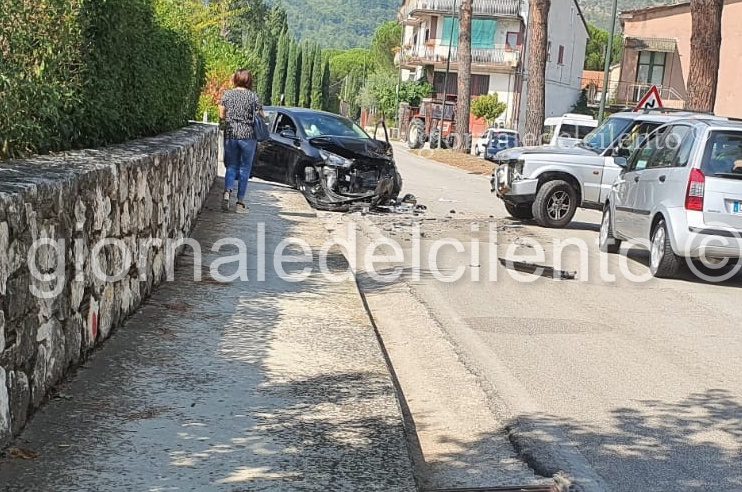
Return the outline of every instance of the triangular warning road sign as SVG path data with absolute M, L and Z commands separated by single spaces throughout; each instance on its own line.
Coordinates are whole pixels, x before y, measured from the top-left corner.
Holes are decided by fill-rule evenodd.
M 656 85 L 653 85 L 645 95 L 641 99 L 637 105 L 634 109 L 634 111 L 639 111 L 645 109 L 660 109 L 664 107 L 660 94 L 659 90 Z

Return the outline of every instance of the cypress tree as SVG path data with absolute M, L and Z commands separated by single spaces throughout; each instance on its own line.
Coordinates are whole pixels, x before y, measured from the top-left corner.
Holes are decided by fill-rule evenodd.
M 284 94 L 289 56 L 289 37 L 284 33 L 280 38 L 277 50 L 275 67 L 272 88 L 273 105 L 280 105 L 281 101 L 281 95 Z
M 258 85 L 260 100 L 265 104 L 270 104 L 271 100 L 272 92 L 275 63 L 275 42 L 269 37 L 267 37 L 263 45 L 263 50 L 261 54 L 261 72 Z
M 300 100 L 301 86 L 302 71 L 303 53 L 302 45 L 297 42 L 295 55 L 296 57 L 296 78 L 295 85 L 296 83 L 295 104 L 298 108 Z
M 253 52 L 256 57 L 260 57 L 262 53 L 264 41 L 264 37 L 262 33 L 258 33 L 257 37 L 256 35 L 255 43 L 253 48 Z
M 324 67 L 322 79 L 323 110 L 330 110 L 330 84 L 331 76 L 329 58 L 324 61 Z
M 305 43 L 302 53 L 302 68 L 300 86 L 300 98 L 299 103 L 301 107 L 309 108 L 311 104 L 312 90 L 312 74 L 314 63 L 314 55 L 316 50 L 315 46 Z
M 324 71 L 323 73 L 322 52 L 318 45 L 314 53 L 313 67 L 312 72 L 311 95 L 311 108 L 319 110 L 324 109 L 323 85 Z
M 288 65 L 285 84 L 285 98 L 287 106 L 296 106 L 298 102 L 298 87 L 297 83 L 298 79 L 298 65 L 300 58 L 300 49 L 297 43 L 293 41 L 290 42 L 288 61 Z

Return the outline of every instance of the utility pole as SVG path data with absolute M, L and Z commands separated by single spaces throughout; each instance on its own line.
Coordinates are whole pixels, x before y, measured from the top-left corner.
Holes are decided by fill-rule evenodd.
M 443 132 L 443 125 L 446 109 L 446 102 L 448 94 L 447 91 L 447 87 L 450 71 L 451 60 L 454 28 L 456 20 L 458 19 L 456 15 L 457 4 L 457 0 L 454 0 L 452 11 L 452 19 L 451 32 L 449 38 L 449 43 L 446 70 L 444 78 L 444 84 L 441 119 L 440 120 L 438 138 L 438 149 L 442 148 Z
M 605 59 L 603 89 L 601 95 L 600 109 L 599 110 L 598 121 L 602 123 L 605 113 L 609 81 L 610 67 L 611 63 L 617 16 L 618 0 L 613 0 L 612 11 L 612 17 L 611 15 L 612 22 Z

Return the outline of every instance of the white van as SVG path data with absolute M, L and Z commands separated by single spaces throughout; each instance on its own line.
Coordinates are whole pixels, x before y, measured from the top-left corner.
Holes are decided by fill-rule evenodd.
M 543 145 L 548 145 L 562 147 L 573 147 L 598 126 L 598 121 L 587 115 L 573 114 L 566 114 L 559 117 L 551 117 L 546 119 L 544 125 L 542 141 Z

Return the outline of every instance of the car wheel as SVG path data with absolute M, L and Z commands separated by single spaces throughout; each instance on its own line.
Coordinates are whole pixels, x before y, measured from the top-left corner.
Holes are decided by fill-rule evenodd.
M 650 262 L 650 270 L 653 276 L 659 278 L 672 278 L 676 277 L 679 271 L 681 263 L 681 258 L 673 251 L 666 223 L 664 219 L 658 222 L 653 231 L 651 239 Z
M 408 132 L 408 147 L 411 149 L 419 149 L 423 147 L 425 142 L 425 125 L 423 121 L 418 119 L 416 119 L 412 121 L 411 120 Z
M 534 203 L 532 209 L 534 217 L 539 225 L 543 227 L 556 228 L 562 228 L 568 225 L 574 216 L 577 208 L 577 193 L 573 186 L 565 181 L 560 180 L 556 180 L 545 183 L 538 192 Z
M 615 238 L 612 231 L 610 207 L 607 206 L 603 213 L 599 237 L 599 250 L 611 254 L 615 254 L 619 253 L 621 246 L 621 241 Z
M 523 220 L 529 220 L 533 219 L 533 215 L 532 208 L 531 204 L 523 204 L 519 205 L 507 202 L 505 202 L 505 207 L 507 211 L 510 216 L 516 219 Z

